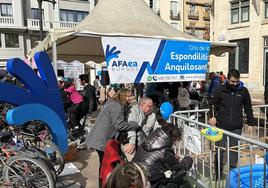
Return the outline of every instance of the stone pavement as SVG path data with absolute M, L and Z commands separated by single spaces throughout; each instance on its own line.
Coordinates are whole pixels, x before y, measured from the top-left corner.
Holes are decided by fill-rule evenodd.
M 95 151 L 87 150 L 80 150 L 80 151 L 78 155 L 73 162 L 74 164 L 81 172 L 79 173 L 63 177 L 59 177 L 58 181 L 57 182 L 57 188 L 98 188 L 98 170 L 99 166 L 98 157 L 97 153 Z

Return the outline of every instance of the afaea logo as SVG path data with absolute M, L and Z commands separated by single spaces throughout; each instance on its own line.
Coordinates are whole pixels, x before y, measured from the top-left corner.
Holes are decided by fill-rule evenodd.
M 147 81 L 157 81 L 157 77 L 155 76 L 147 76 Z
M 107 45 L 106 48 L 106 58 L 107 66 L 115 67 L 130 68 L 134 68 L 138 67 L 138 65 L 137 61 L 130 61 L 122 60 L 118 60 L 119 56 L 119 55 L 121 52 L 120 50 L 116 50 L 116 49 L 115 45 L 114 47 L 110 49 L 110 45 Z

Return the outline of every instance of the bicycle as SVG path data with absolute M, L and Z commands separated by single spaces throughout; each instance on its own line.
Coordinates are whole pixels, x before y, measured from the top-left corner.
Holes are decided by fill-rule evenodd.
M 25 124 L 22 128 L 16 127 L 10 127 L 5 119 L 6 112 L 13 106 L 7 104 L 0 104 L 1 115 L 0 119 L 5 130 L 9 130 L 15 138 L 16 144 L 20 143 L 24 146 L 19 149 L 28 155 L 36 157 L 44 162 L 49 168 L 55 179 L 56 179 L 59 174 L 63 171 L 65 164 L 64 159 L 58 147 L 50 140 L 52 135 L 50 135 L 46 125 L 42 122 L 38 121 L 32 121 Z M 37 152 L 38 156 L 32 154 Z
M 2 179 L 4 185 L 15 187 L 42 187 L 55 188 L 55 180 L 46 164 L 40 160 L 28 156 L 28 155 L 9 143 L 10 140 L 12 140 L 12 134 L 2 134 L 0 137 L 0 149 L 1 147 L 0 154 L 0 170 L 2 175 L 1 179 Z
M 49 160 L 52 164 L 56 172 L 57 177 L 63 170 L 65 165 L 64 157 L 58 147 L 51 139 L 51 135 L 50 135 L 48 130 L 44 128 L 45 127 L 46 127 L 43 123 L 43 122 L 36 121 L 32 121 L 31 123 L 27 125 L 20 131 L 21 137 L 22 142 L 29 147 L 29 146 L 34 147 L 36 147 L 39 151 L 45 155 L 47 160 Z M 43 128 L 39 128 L 41 127 L 43 126 Z

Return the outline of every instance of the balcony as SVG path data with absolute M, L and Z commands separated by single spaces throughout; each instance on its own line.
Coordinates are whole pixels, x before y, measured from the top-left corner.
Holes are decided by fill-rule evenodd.
M 198 2 L 195 0 L 186 0 L 186 3 L 189 4 L 196 4 Z
M 210 13 L 206 11 L 204 11 L 203 16 L 203 20 L 208 21 L 210 21 Z
M 57 21 L 53 22 L 54 29 L 71 29 L 77 26 L 80 22 L 75 22 L 61 21 Z
M 210 6 L 211 7 L 213 3 L 213 0 L 206 0 L 206 2 L 200 2 L 200 0 L 186 0 L 186 4 L 190 5 L 203 6 Z
M 39 20 L 37 19 L 27 19 L 27 26 L 29 30 L 39 30 L 40 28 Z M 43 30 L 46 31 L 50 30 L 51 26 L 51 23 L 49 21 L 43 20 Z
M 12 17 L 0 17 L 0 26 L 10 26 L 14 25 L 14 18 Z
M 199 12 L 195 10 L 189 10 L 188 13 L 188 18 L 191 19 L 195 20 L 199 20 Z
M 170 11 L 170 19 L 175 20 L 180 20 L 180 13 L 176 13 L 175 11 L 171 10 Z
M 187 24 L 186 29 L 188 29 L 189 30 L 197 28 L 196 27 L 196 22 L 195 21 L 191 21 Z

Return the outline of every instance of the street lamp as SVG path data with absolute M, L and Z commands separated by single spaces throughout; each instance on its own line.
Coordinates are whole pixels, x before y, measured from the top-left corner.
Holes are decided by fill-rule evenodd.
M 43 39 L 43 27 L 42 12 L 42 5 L 43 1 L 49 2 L 53 4 L 53 9 L 55 8 L 56 0 L 37 0 L 38 4 L 39 18 L 40 34 L 40 41 L 44 40 Z

